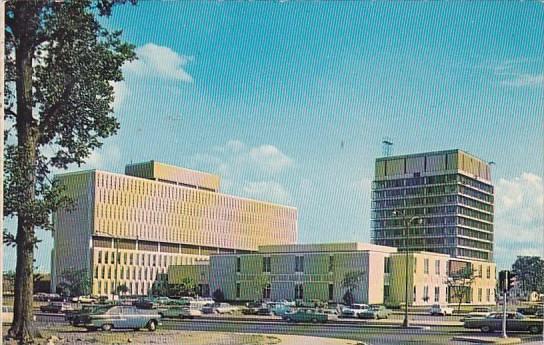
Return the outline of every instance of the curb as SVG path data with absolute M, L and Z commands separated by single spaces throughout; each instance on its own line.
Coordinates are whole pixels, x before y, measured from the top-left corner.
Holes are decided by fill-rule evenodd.
M 511 338 L 489 337 L 475 337 L 461 336 L 457 336 L 452 338 L 452 340 L 459 341 L 464 341 L 473 343 L 486 344 L 518 344 L 522 342 L 520 338 Z

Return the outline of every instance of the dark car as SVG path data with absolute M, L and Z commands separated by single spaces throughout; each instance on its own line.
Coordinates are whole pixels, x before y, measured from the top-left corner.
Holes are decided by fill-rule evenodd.
M 517 312 L 522 314 L 525 315 L 535 315 L 539 310 L 541 311 L 544 307 L 544 306 L 540 305 L 532 305 L 530 306 L 517 308 Z
M 40 311 L 46 313 L 64 313 L 68 311 L 72 311 L 74 309 L 68 304 L 67 304 L 60 302 L 52 302 L 48 304 L 43 306 L 40 306 Z
M 134 302 L 133 301 L 133 306 L 134 306 L 140 309 L 153 309 L 155 306 L 154 302 L 148 299 L 142 298 Z
M 76 310 L 68 311 L 65 314 L 65 321 L 68 321 L 71 325 L 76 326 L 80 325 L 85 321 L 85 316 L 95 312 L 103 312 L 108 310 L 112 306 L 108 305 L 95 305 L 91 306 L 85 306 L 80 309 Z
M 258 307 L 243 309 L 242 312 L 243 314 L 248 315 L 259 315 L 268 316 L 272 315 L 272 311 L 267 307 L 265 306 L 260 306 L 262 307 Z
M 506 319 L 506 329 L 508 332 L 513 331 L 519 332 L 524 331 L 529 331 L 530 333 L 537 334 L 542 332 L 542 320 L 531 319 L 527 318 L 520 313 L 508 312 Z M 477 317 L 468 319 L 464 321 L 464 328 L 480 329 L 483 332 L 494 332 L 502 329 L 502 320 L 503 314 L 499 312 L 492 313 L 488 316 L 479 318 Z

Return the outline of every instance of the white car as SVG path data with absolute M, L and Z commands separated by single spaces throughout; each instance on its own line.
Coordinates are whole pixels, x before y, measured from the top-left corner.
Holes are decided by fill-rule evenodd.
M 356 318 L 360 315 L 359 314 L 369 309 L 369 306 L 366 304 L 352 304 L 351 306 L 347 307 L 343 307 L 341 310 L 340 316 L 343 317 L 349 318 L 351 317 Z
M 77 303 L 89 303 L 94 304 L 92 303 L 97 303 L 98 301 L 97 299 L 91 296 L 80 296 L 76 297 L 73 297 L 71 300 L 72 302 Z
M 431 316 L 438 315 L 443 315 L 441 316 L 452 315 L 453 313 L 453 308 L 449 307 L 445 305 L 433 304 L 429 311 Z
M 233 313 L 234 312 L 238 310 L 239 310 L 239 308 L 235 306 L 233 306 L 227 303 L 221 303 L 214 308 L 216 313 L 221 314 Z

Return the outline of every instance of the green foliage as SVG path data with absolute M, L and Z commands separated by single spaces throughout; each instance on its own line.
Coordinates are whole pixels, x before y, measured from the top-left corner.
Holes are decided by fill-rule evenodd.
M 345 273 L 343 278 L 342 281 L 342 287 L 346 289 L 351 292 L 357 288 L 361 282 L 363 277 L 364 277 L 365 273 L 361 271 L 351 271 L 346 273 Z
M 118 295 L 126 294 L 129 290 L 128 286 L 125 284 L 123 284 L 116 287 L 116 291 Z
M 344 304 L 349 306 L 353 304 L 355 301 L 355 299 L 351 290 L 348 289 L 343 296 L 342 299 L 344 303 Z
M 217 302 L 223 302 L 225 301 L 225 297 L 223 291 L 219 288 L 212 293 L 212 298 Z
M 446 282 L 447 287 L 448 286 L 451 296 L 458 301 L 458 312 L 461 308 L 461 304 L 465 301 L 469 300 L 470 296 L 471 288 L 475 279 L 479 276 L 479 272 L 477 272 L 473 269 L 471 265 L 466 265 L 465 267 L 455 272 L 451 272 Z
M 114 91 L 112 83 L 123 80 L 121 66 L 126 62 L 134 59 L 133 46 L 122 41 L 120 31 L 112 31 L 102 26 L 97 17 L 101 15 L 111 15 L 112 6 L 136 0 L 76 0 L 54 1 L 33 0 L 23 1 L 8 0 L 6 4 L 5 23 L 5 109 L 4 116 L 6 127 L 4 135 L 6 142 L 4 154 L 4 217 L 17 217 L 17 234 L 4 232 L 3 243 L 17 248 L 17 264 L 15 281 L 14 320 L 8 334 L 25 344 L 32 342 L 32 299 L 34 250 L 38 243 L 35 233 L 36 228 L 52 230 L 51 214 L 61 208 L 70 206 L 71 202 L 60 185 L 49 178 L 52 169 L 65 169 L 72 164 L 81 165 L 93 150 L 101 146 L 104 139 L 116 133 L 120 126 L 113 114 Z
M 91 286 L 91 281 L 89 276 L 87 270 L 81 269 L 68 268 L 61 274 L 59 286 L 63 292 L 64 295 L 71 296 L 76 296 L 89 295 Z M 119 285 L 118 289 L 121 287 Z
M 517 275 L 517 280 L 521 289 L 527 292 L 535 291 L 539 293 L 544 293 L 544 261 L 541 257 L 535 256 L 518 256 L 512 267 L 513 273 Z

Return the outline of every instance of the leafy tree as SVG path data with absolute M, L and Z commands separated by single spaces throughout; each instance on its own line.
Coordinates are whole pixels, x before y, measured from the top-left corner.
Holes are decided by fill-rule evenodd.
M 463 301 L 467 300 L 470 296 L 471 286 L 473 285 L 474 281 L 479 275 L 469 264 L 463 268 L 455 272 L 451 272 L 450 275 L 446 281 L 446 284 L 450 292 L 450 296 L 451 296 L 458 301 L 458 312 L 460 311 L 461 305 Z
M 48 230 L 52 228 L 50 214 L 62 207 L 66 207 L 70 202 L 59 185 L 49 179 L 51 168 L 64 169 L 71 164 L 81 165 L 93 150 L 100 147 L 103 139 L 115 134 L 119 126 L 113 115 L 112 105 L 114 97 L 112 82 L 122 81 L 121 65 L 134 58 L 133 46 L 122 41 L 120 31 L 110 31 L 101 25 L 96 17 L 109 15 L 114 4 L 136 0 L 67 0 L 63 1 L 35 0 L 16 1 L 8 0 L 6 4 L 5 23 L 5 120 L 7 129 L 4 135 L 7 144 L 4 153 L 4 217 L 17 217 L 16 235 L 4 232 L 4 244 L 15 246 L 17 257 L 14 306 L 14 320 L 8 332 L 9 336 L 24 344 L 32 342 L 32 315 L 33 267 L 34 251 L 38 241 L 34 233 L 37 228 Z
M 64 295 L 71 296 L 78 296 L 87 295 L 90 293 L 91 285 L 91 281 L 87 271 L 88 270 L 82 269 L 67 268 L 61 275 L 59 285 Z
M 342 282 L 342 287 L 347 290 L 343 296 L 343 300 L 346 305 L 350 305 L 354 303 L 355 299 L 354 294 L 353 296 L 353 291 L 358 288 L 365 274 L 364 272 L 360 271 L 351 271 L 345 273 Z
M 212 297 L 216 302 L 223 302 L 225 301 L 225 297 L 223 291 L 219 288 L 213 292 Z
M 512 272 L 517 275 L 517 280 L 522 291 L 529 292 L 535 291 L 539 293 L 544 293 L 544 261 L 541 257 L 535 256 L 518 256 L 512 267 Z
M 118 295 L 121 295 L 126 294 L 129 290 L 128 286 L 126 284 L 122 284 L 122 285 L 117 286 L 116 291 Z

